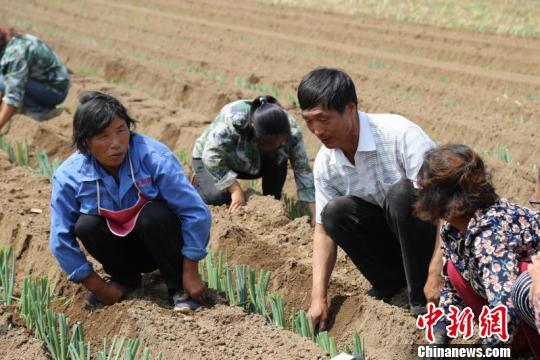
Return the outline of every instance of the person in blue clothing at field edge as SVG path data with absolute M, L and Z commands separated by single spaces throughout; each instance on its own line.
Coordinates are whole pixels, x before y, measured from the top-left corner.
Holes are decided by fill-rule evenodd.
M 203 299 L 205 287 L 198 273 L 198 261 L 206 256 L 211 223 L 210 211 L 186 177 L 178 160 L 168 147 L 153 139 L 130 130 L 135 123 L 119 100 L 107 93 L 92 91 L 82 94 L 73 120 L 73 142 L 77 149 L 54 173 L 51 203 L 51 223 L 50 248 L 69 280 L 81 283 L 90 291 L 86 305 L 113 304 L 119 301 L 140 284 L 141 274 L 159 269 L 177 310 L 183 312 L 194 310 Z M 76 239 L 77 237 L 89 254 L 99 262 L 109 277 L 100 278 L 82 252 Z

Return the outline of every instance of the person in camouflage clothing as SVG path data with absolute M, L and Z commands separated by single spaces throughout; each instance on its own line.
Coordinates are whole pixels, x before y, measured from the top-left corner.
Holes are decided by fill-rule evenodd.
M 262 178 L 263 195 L 271 195 L 280 200 L 287 173 L 287 160 L 290 160 L 294 172 L 299 201 L 307 203 L 311 214 L 314 215 L 314 185 L 313 176 L 306 153 L 302 134 L 294 118 L 283 109 L 276 99 L 270 96 L 261 96 L 252 101 L 240 100 L 225 105 L 210 125 L 196 141 L 192 155 L 196 179 L 194 183 L 204 201 L 211 205 L 220 205 L 230 203 L 230 212 L 234 211 L 245 203 L 245 197 L 237 179 L 251 179 Z
M 1 96 L 0 117 L 0 131 L 16 111 L 24 113 L 39 121 L 48 119 L 56 114 L 55 106 L 62 103 L 67 95 L 70 83 L 68 70 L 55 53 L 41 40 L 35 36 L 27 34 L 20 34 L 12 28 L 0 27 L 0 92 Z

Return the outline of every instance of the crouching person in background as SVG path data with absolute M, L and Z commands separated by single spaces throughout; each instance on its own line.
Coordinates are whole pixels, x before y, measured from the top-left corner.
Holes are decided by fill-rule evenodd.
M 2 98 L 0 102 L 0 130 L 4 127 L 17 111 L 28 115 L 36 120 L 41 121 L 55 116 L 60 112 L 54 108 L 65 100 L 70 84 L 68 70 L 51 48 L 40 39 L 30 34 L 21 34 L 11 27 L 0 26 L 0 94 Z
M 206 256 L 212 214 L 187 179 L 177 158 L 166 146 L 146 136 L 130 131 L 135 122 L 128 114 L 126 108 L 114 97 L 106 93 L 92 91 L 82 94 L 73 122 L 73 141 L 78 150 L 66 160 L 54 174 L 51 204 L 51 225 L 50 248 L 69 280 L 82 283 L 90 292 L 87 298 L 87 305 L 105 304 L 109 305 L 120 301 L 127 293 L 140 285 L 141 274 L 159 269 L 175 305 L 175 310 L 186 311 L 197 307 L 203 296 L 205 287 L 198 274 L 198 261 Z M 78 246 L 77 237 L 88 253 L 98 261 L 109 276 L 101 279 Z
M 289 160 L 293 169 L 297 188 L 298 200 L 307 204 L 313 223 L 315 209 L 313 176 L 306 153 L 302 134 L 294 118 L 283 109 L 276 99 L 270 96 L 260 96 L 253 100 L 239 100 L 225 105 L 209 126 L 197 140 L 193 150 L 193 164 L 196 175 L 195 185 L 206 204 L 211 205 L 230 204 L 229 211 L 234 212 L 246 203 L 245 196 L 238 179 L 255 179 L 262 178 L 262 193 L 280 200 L 287 173 L 287 165 Z

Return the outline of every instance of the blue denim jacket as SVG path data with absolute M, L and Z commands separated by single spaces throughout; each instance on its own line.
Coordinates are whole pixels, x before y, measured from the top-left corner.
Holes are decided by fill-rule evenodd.
M 98 215 L 96 180 L 100 181 L 101 195 L 101 207 L 116 211 L 133 206 L 138 198 L 138 191 L 132 181 L 127 155 L 119 170 L 119 186 L 115 181 L 98 163 L 92 155 L 85 155 L 77 151 L 73 154 L 58 168 L 53 177 L 53 184 L 51 200 L 51 221 L 50 248 L 64 272 L 68 273 L 68 280 L 79 282 L 91 274 L 93 269 L 80 248 L 74 234 L 75 223 L 81 214 Z M 155 140 L 140 134 L 132 133 L 129 150 L 133 165 L 135 180 L 138 186 L 148 200 L 160 200 L 167 204 L 178 217 L 181 223 L 183 242 L 182 255 L 189 259 L 198 261 L 207 255 L 206 249 L 209 239 L 211 220 L 210 211 L 186 177 L 179 162 L 173 153 L 164 145 Z

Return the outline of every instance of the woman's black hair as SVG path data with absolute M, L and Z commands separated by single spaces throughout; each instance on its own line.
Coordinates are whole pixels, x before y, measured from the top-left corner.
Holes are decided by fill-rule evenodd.
M 82 154 L 88 154 L 89 150 L 88 145 L 88 140 L 92 137 L 100 133 L 111 124 L 115 117 L 119 117 L 125 121 L 129 129 L 135 125 L 136 121 L 128 115 L 127 110 L 118 99 L 109 93 L 98 91 L 85 91 L 79 95 L 79 100 L 80 104 L 75 113 L 73 123 L 73 134 L 72 138 L 73 144 Z
M 11 39 L 15 36 L 21 35 L 14 29 L 15 28 L 5 25 L 0 25 L 0 53 L 4 52 L 5 48 Z
M 281 135 L 289 135 L 291 131 L 287 113 L 274 97 L 267 95 L 257 97 L 251 102 L 251 106 L 247 121 L 241 130 L 242 135 L 250 140 L 254 138 L 261 139 L 272 139 Z

